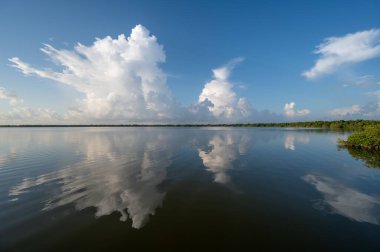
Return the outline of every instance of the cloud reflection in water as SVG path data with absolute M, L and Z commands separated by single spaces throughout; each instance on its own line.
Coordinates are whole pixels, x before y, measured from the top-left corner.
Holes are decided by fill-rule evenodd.
M 310 141 L 310 137 L 299 132 L 295 133 L 297 134 L 292 133 L 288 133 L 284 141 L 284 148 L 288 150 L 292 150 L 292 151 L 296 150 L 296 142 L 304 144 L 308 144 Z
M 380 197 L 368 195 L 357 190 L 344 185 L 333 179 L 328 177 L 312 175 L 311 173 L 303 177 L 304 180 L 315 187 L 323 196 L 323 201 L 322 199 L 319 206 L 330 208 L 335 213 L 341 215 L 358 222 L 365 222 L 378 225 L 380 224 Z
M 170 165 L 172 153 L 168 147 L 170 135 L 156 132 L 152 134 L 144 129 L 130 133 L 122 134 L 110 134 L 106 132 L 85 133 L 80 136 L 74 133 L 67 135 L 66 142 L 74 141 L 79 144 L 76 148 L 83 158 L 80 162 L 50 173 L 44 174 L 34 178 L 26 178 L 20 183 L 12 188 L 9 193 L 10 196 L 16 196 L 26 193 L 34 187 L 49 183 L 56 183 L 60 185 L 60 193 L 54 196 L 46 202 L 44 209 L 48 210 L 71 203 L 75 204 L 76 209 L 80 210 L 90 207 L 96 207 L 96 217 L 108 215 L 116 211 L 121 213 L 120 221 L 126 221 L 129 217 L 132 221 L 132 226 L 137 229 L 142 227 L 148 219 L 162 203 L 165 193 L 157 190 L 157 186 L 166 179 L 166 168 Z
M 214 181 L 218 183 L 225 184 L 231 182 L 231 177 L 227 174 L 229 170 L 233 169 L 233 163 L 236 159 L 239 154 L 241 155 L 246 154 L 250 145 L 250 138 L 248 134 L 246 135 L 234 136 L 228 132 L 224 134 L 215 134 L 209 141 L 208 145 L 209 149 L 198 149 L 199 156 L 202 160 L 204 165 L 210 172 L 214 173 Z

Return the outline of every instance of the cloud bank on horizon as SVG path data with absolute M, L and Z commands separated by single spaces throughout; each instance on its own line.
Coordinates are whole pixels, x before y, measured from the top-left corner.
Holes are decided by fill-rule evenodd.
M 0 112 L 0 122 L 5 123 L 148 123 L 213 123 L 264 122 L 284 121 L 305 118 L 312 113 L 308 108 L 297 110 L 295 101 L 284 104 L 283 115 L 254 109 L 245 97 L 239 97 L 235 90 L 235 85 L 230 79 L 233 69 L 245 59 L 236 58 L 218 68 L 212 70 L 213 75 L 211 80 L 205 83 L 197 102 L 189 106 L 185 106 L 178 102 L 172 94 L 167 84 L 167 75 L 160 66 L 166 61 L 166 55 L 163 47 L 154 36 L 143 25 L 137 25 L 127 38 L 123 33 L 116 38 L 108 36 L 102 39 L 98 38 L 89 47 L 79 43 L 72 50 L 58 49 L 46 43 L 41 50 L 60 70 L 34 67 L 17 57 L 10 58 L 11 66 L 21 71 L 24 75 L 53 80 L 71 87 L 81 94 L 82 98 L 72 105 L 62 114 L 48 108 L 32 109 L 24 106 L 24 100 L 6 89 L 0 87 L 0 99 L 9 102 L 11 109 L 7 112 Z M 332 73 L 345 66 L 375 58 L 380 56 L 380 29 L 372 29 L 348 34 L 341 37 L 328 37 L 318 46 L 315 52 L 319 57 L 313 67 L 301 74 L 307 79 L 311 80 Z M 365 105 L 354 104 L 350 107 L 334 108 L 326 112 L 327 118 L 335 118 L 372 117 L 380 115 L 380 96 L 376 94 L 378 102 Z M 355 83 L 344 86 L 365 86 L 379 84 L 371 75 L 360 76 Z
M 9 91 L 2 87 L 0 87 L 0 100 L 4 100 L 8 101 L 9 105 L 13 107 L 18 105 L 23 104 L 24 100 L 19 97 L 15 94 Z

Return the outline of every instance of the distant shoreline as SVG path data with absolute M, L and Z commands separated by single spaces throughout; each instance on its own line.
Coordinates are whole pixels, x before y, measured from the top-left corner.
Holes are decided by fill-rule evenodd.
M 244 123 L 222 124 L 77 124 L 50 124 L 52 125 L 44 124 L 34 124 L 12 125 L 0 125 L 0 128 L 25 127 L 297 127 L 310 128 L 333 129 L 348 129 L 352 130 L 361 129 L 365 126 L 372 125 L 380 126 L 380 120 L 340 120 L 338 121 L 318 121 L 300 122 L 278 123 Z

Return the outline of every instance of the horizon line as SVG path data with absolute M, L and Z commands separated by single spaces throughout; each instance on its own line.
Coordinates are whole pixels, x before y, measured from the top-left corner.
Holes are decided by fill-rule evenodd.
M 131 124 L 14 124 L 0 125 L 0 127 L 229 127 L 238 126 L 245 127 L 243 126 L 257 127 L 269 125 L 286 125 L 297 124 L 318 123 L 348 122 L 355 122 L 359 121 L 370 122 L 380 122 L 380 120 L 371 120 L 357 119 L 355 120 L 326 120 L 306 121 L 284 122 L 274 122 L 252 123 L 193 123 L 195 124 L 188 123 L 184 123 L 156 124 L 158 123 L 152 124 L 135 124 L 137 123 Z

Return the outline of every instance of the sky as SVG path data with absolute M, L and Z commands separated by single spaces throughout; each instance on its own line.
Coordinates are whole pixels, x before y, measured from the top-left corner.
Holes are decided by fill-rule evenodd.
M 366 119 L 380 119 L 380 1 L 176 1 L 172 0 L 138 1 L 36 1 L 2 0 L 0 7 L 0 124 L 7 124 L 160 123 L 223 123 Z

